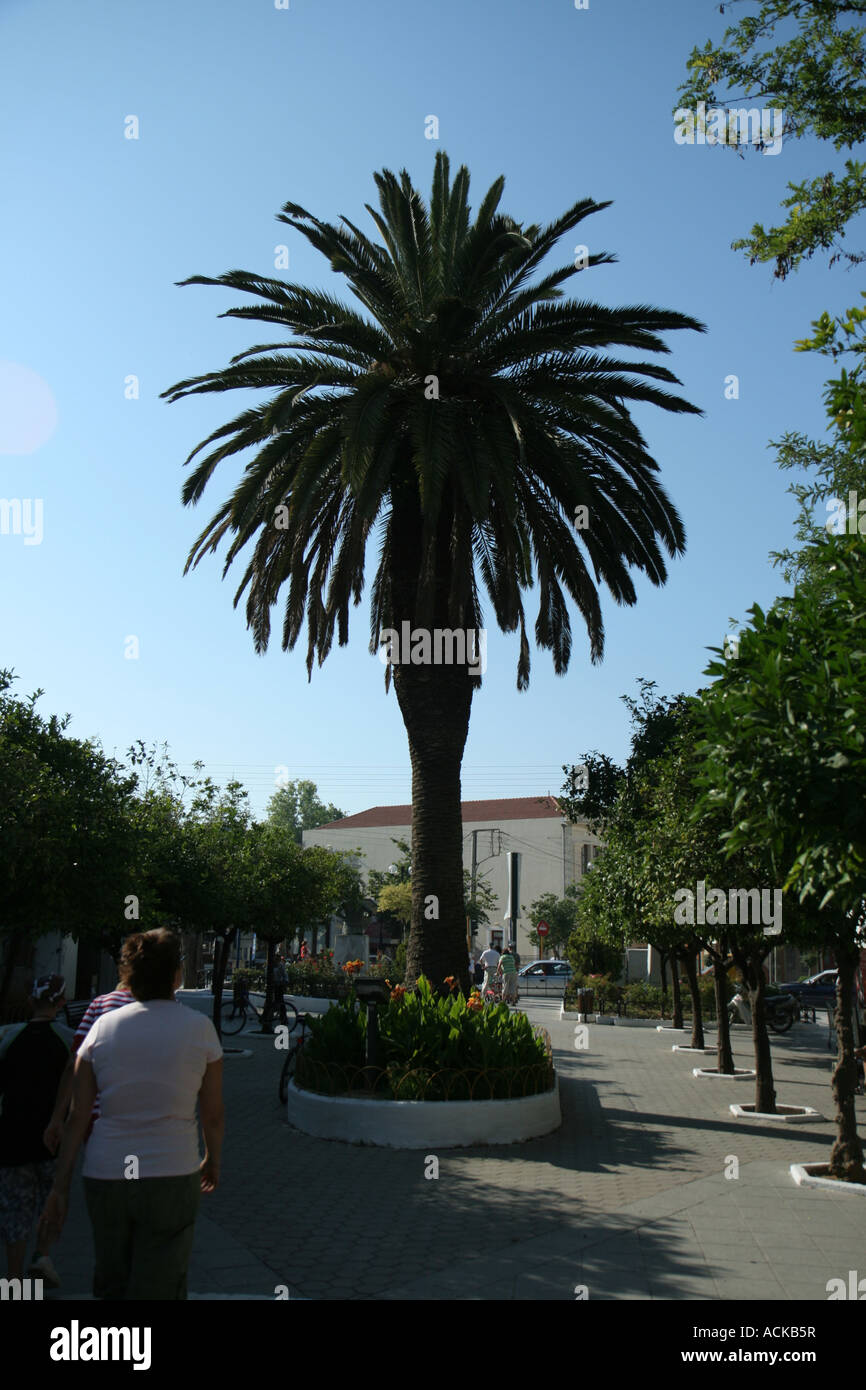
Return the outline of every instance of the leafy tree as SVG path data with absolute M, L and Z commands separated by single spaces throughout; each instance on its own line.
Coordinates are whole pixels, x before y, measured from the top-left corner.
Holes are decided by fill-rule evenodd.
M 681 730 L 689 704 L 685 696 L 658 697 L 654 682 L 640 677 L 638 696 L 622 696 L 630 715 L 632 730 L 630 754 L 624 769 L 605 756 L 594 753 L 586 756 L 581 764 L 567 771 L 564 802 L 572 819 L 585 819 L 605 843 L 594 861 L 580 913 L 582 927 L 621 949 L 629 940 L 646 939 L 673 965 L 673 1027 L 683 1026 L 678 969 L 681 964 L 687 975 L 693 1008 L 692 1046 L 703 1047 L 702 1008 L 695 961 L 701 944 L 695 933 L 676 926 L 671 913 L 649 911 L 658 896 L 647 892 L 646 876 L 657 872 L 652 847 L 651 769 Z M 638 869 L 645 868 L 643 889 Z
M 368 875 L 368 888 L 376 898 L 379 910 L 388 911 L 404 926 L 411 922 L 411 912 L 408 919 L 402 911 L 408 895 L 411 900 L 411 875 L 412 857 L 410 844 L 402 838 L 392 838 L 392 842 L 400 852 L 393 866 L 387 871 L 371 870 Z M 464 918 L 469 920 L 473 936 L 481 924 L 487 924 L 498 902 L 483 871 L 476 870 L 475 891 L 473 895 L 470 870 L 463 869 L 464 893 Z M 391 909 L 383 902 L 381 894 L 384 887 L 392 887 L 398 890 L 391 899 L 397 906 Z
M 55 930 L 115 952 L 124 933 L 124 904 L 129 893 L 136 835 L 130 814 L 136 782 L 116 760 L 107 757 L 95 741 L 72 738 L 66 733 L 71 717 L 41 716 L 36 709 L 42 690 L 22 700 L 10 694 L 15 677 L 11 671 L 0 672 L 0 864 L 0 931 L 6 939 L 5 961 L 0 990 L 0 1005 L 6 999 L 18 957 L 29 941 Z
M 288 829 L 298 844 L 302 843 L 303 831 L 343 818 L 345 814 L 334 805 L 323 803 L 319 797 L 315 783 L 309 780 L 296 779 L 279 788 L 270 799 L 268 806 L 268 819 L 275 824 Z
M 826 312 L 812 323 L 813 334 L 795 344 L 798 351 L 816 351 L 837 361 L 847 356 L 855 359 L 850 372 L 843 364 L 839 376 L 828 381 L 824 398 L 830 430 L 830 442 L 818 443 L 797 432 L 789 432 L 775 444 L 779 466 L 784 470 L 801 470 L 812 474 L 808 483 L 794 482 L 788 489 L 800 505 L 796 531 L 799 547 L 774 553 L 772 559 L 782 566 L 786 581 L 806 578 L 815 566 L 822 566 L 821 542 L 827 533 L 866 534 L 866 520 L 861 505 L 866 509 L 866 414 L 866 394 L 863 375 L 866 358 L 866 310 L 854 305 L 842 316 L 833 319 Z
M 573 883 L 568 885 L 562 898 L 552 892 L 544 893 L 532 903 L 529 909 L 529 917 L 532 927 L 528 934 L 531 944 L 538 949 L 542 949 L 552 957 L 561 958 L 573 933 L 578 929 L 578 905 L 582 891 L 580 883 Z M 546 921 L 550 930 L 544 938 L 539 937 L 536 929 L 540 921 Z
M 574 929 L 568 939 L 566 950 L 568 959 L 577 975 L 608 975 L 615 981 L 619 980 L 623 969 L 623 960 L 627 942 L 627 934 L 621 920 L 617 921 L 616 914 L 612 913 L 605 919 L 601 931 L 597 912 L 599 887 L 604 882 L 602 875 L 597 880 L 591 877 L 593 890 L 589 891 L 584 905 Z
M 386 884 L 380 889 L 377 899 L 377 906 L 380 911 L 390 913 L 404 928 L 411 923 L 412 913 L 412 893 L 411 882 L 406 882 Z
M 187 927 L 198 932 L 213 932 L 217 944 L 213 971 L 214 1023 L 219 1031 L 223 985 L 231 947 L 237 935 L 247 924 L 248 882 L 244 849 L 247 833 L 252 822 L 247 793 L 238 781 L 231 781 L 221 790 L 208 777 L 198 787 L 183 826 L 180 887 L 176 904 L 178 915 Z
M 668 575 L 664 558 L 684 551 L 685 533 L 629 408 L 636 401 L 679 413 L 700 413 L 663 386 L 679 384 L 671 371 L 653 361 L 626 360 L 622 351 L 666 352 L 661 332 L 703 326 L 685 315 L 643 306 L 614 309 L 561 297 L 565 281 L 614 259 L 599 251 L 532 278 L 563 237 L 606 205 L 583 198 L 545 228 L 498 212 L 505 181 L 497 178 L 472 219 L 465 167 L 451 180 L 448 157 L 438 153 L 428 207 L 405 172 L 376 174 L 381 211 L 367 208 L 383 241 L 373 242 L 346 217 L 335 226 L 288 202 L 279 217 L 322 252 L 359 301 L 361 311 L 320 291 L 241 271 L 185 281 L 236 289 L 260 302 L 228 310 L 227 315 L 266 323 L 295 341 L 261 342 L 220 370 L 179 382 L 164 394 L 170 398 L 254 387 L 272 394 L 214 431 L 189 457 L 205 452 L 184 486 L 184 503 L 198 502 L 221 461 L 253 449 L 242 478 L 191 549 L 187 569 L 228 539 L 227 569 L 250 541 L 252 548 L 235 600 L 246 594 L 246 615 L 258 651 L 269 644 L 272 608 L 287 585 L 281 640 L 291 650 L 307 625 L 307 672 L 349 637 L 349 610 L 363 595 L 367 544 L 375 527 L 382 538 L 372 590 L 371 653 L 381 651 L 407 730 L 413 774 L 413 916 L 407 978 L 456 976 L 467 986 L 459 774 L 474 694 L 480 679 L 478 650 L 438 664 L 422 658 L 432 632 L 476 634 L 482 629 L 481 586 L 503 631 L 519 631 L 518 688 L 528 686 L 530 659 L 523 595 L 536 578 L 540 601 L 534 636 L 563 674 L 571 657 L 570 597 L 586 624 L 592 661 L 603 656 L 604 634 L 597 584 L 606 585 L 617 603 L 636 603 L 632 566 L 660 586 Z M 420 661 L 396 660 L 392 638 L 406 624 L 421 635 Z
M 856 972 L 862 940 L 863 903 L 866 898 L 866 735 L 866 655 L 862 648 L 862 626 L 866 612 L 866 561 L 857 541 L 829 536 L 823 541 L 824 563 L 787 598 L 777 600 L 768 613 L 753 605 L 734 660 L 712 662 L 708 672 L 717 679 L 705 704 L 705 804 L 724 808 L 730 827 L 722 836 L 728 853 L 765 845 L 783 885 L 818 910 L 825 943 L 832 946 L 839 970 L 836 1017 L 839 1052 L 833 1079 L 838 1135 L 830 1159 L 831 1175 L 845 1180 L 866 1182 L 862 1146 L 857 1132 L 854 1102 L 857 1079 L 853 1029 Z
M 802 945 L 814 938 L 813 915 L 803 910 L 793 895 L 783 895 L 780 935 L 767 936 L 760 921 L 732 921 L 728 908 L 741 902 L 730 894 L 778 883 L 772 862 L 760 844 L 725 855 L 722 838 L 729 825 L 720 806 L 696 805 L 703 762 L 698 748 L 702 737 L 702 696 L 692 700 L 680 734 L 650 769 L 647 794 L 648 822 L 644 861 L 638 873 L 642 903 L 649 917 L 676 921 L 675 892 L 683 887 L 692 890 L 702 880 L 709 904 L 720 890 L 724 896 L 725 912 L 709 906 L 704 925 L 694 924 L 701 947 L 712 959 L 718 1024 L 718 1069 L 730 1075 L 734 1070 L 728 1025 L 728 972 L 733 962 L 739 970 L 750 1002 L 756 1074 L 755 1105 L 757 1113 L 776 1113 L 771 1051 L 764 1007 L 766 988 L 764 962 L 774 947 L 787 940 Z
M 243 853 L 245 924 L 267 943 L 266 995 L 262 1032 L 271 1031 L 274 1002 L 274 967 L 276 945 L 285 938 L 290 938 L 310 924 L 323 920 L 340 904 L 350 897 L 357 875 L 341 855 L 320 846 L 300 847 L 288 829 L 270 822 L 250 825 L 245 835 Z
M 814 137 L 841 152 L 861 144 L 866 136 L 865 30 L 852 21 L 866 14 L 866 0 L 762 0 L 755 13 L 728 27 L 719 43 L 694 48 L 688 61 L 689 78 L 679 89 L 678 107 L 695 108 L 702 100 L 708 107 L 720 105 L 719 91 L 726 92 L 728 107 L 757 100 L 784 111 L 785 135 L 794 138 Z M 866 207 L 866 165 L 848 158 L 843 176 L 829 171 L 797 184 L 788 183 L 789 196 L 781 203 L 787 214 L 782 224 L 768 228 L 756 222 L 749 236 L 733 242 L 733 249 L 746 251 L 752 262 L 775 262 L 775 276 L 782 279 L 820 250 L 831 252 L 830 264 L 842 259 L 856 265 L 866 259 L 865 253 L 846 250 L 839 244 L 850 221 Z
M 411 878 L 411 847 L 408 841 L 401 838 L 392 838 L 391 843 L 400 851 L 399 856 L 395 856 L 394 864 L 386 871 L 370 870 L 367 875 L 367 886 L 370 893 L 377 901 L 380 890 L 387 885 L 396 885 L 408 883 Z

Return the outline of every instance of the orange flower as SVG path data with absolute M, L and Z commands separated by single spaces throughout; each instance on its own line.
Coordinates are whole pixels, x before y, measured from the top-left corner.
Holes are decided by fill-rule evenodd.
M 444 982 L 449 988 L 452 991 L 456 990 L 458 986 L 458 982 L 456 977 L 452 976 L 445 977 Z
M 396 1002 L 402 998 L 406 991 L 404 986 L 398 985 L 392 989 L 390 997 L 392 1001 Z
M 466 1002 L 467 1009 L 473 1011 L 483 1010 L 484 1006 L 483 1001 L 478 993 L 473 993 Z

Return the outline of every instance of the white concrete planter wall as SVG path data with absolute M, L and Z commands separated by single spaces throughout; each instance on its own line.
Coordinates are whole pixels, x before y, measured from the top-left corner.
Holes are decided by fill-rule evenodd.
M 569 1021 L 577 1023 L 596 1023 L 612 1023 L 619 1027 L 642 1028 L 664 1031 L 661 1025 L 654 1019 L 631 1018 L 606 1015 L 598 1015 L 594 1013 L 587 1014 L 565 1009 L 563 1005 L 560 1011 L 560 1021 Z
M 517 1143 L 547 1134 L 561 1126 L 561 1114 L 558 1079 L 553 1090 L 519 1099 L 439 1102 L 375 1100 L 325 1096 L 290 1085 L 287 1106 L 289 1122 L 304 1133 L 321 1138 L 400 1149 L 429 1149 Z
M 732 1104 L 729 1108 L 731 1113 L 736 1117 L 772 1123 L 810 1123 L 823 1121 L 824 1117 L 812 1107 L 798 1107 L 786 1105 L 777 1106 L 777 1113 L 756 1112 L 754 1103 L 749 1104 Z
M 752 1069 L 736 1069 L 734 1073 L 721 1073 L 714 1069 L 708 1069 L 694 1068 L 692 1074 L 699 1079 L 714 1079 L 727 1082 L 732 1082 L 752 1080 L 756 1079 L 756 1071 Z
M 866 1197 L 866 1185 L 841 1181 L 823 1176 L 826 1172 L 828 1165 L 820 1163 L 811 1163 L 803 1164 L 791 1163 L 789 1170 L 792 1178 L 798 1186 L 820 1188 L 837 1193 L 847 1193 L 855 1196 Z
M 334 999 L 313 997 L 298 995 L 287 995 L 295 1005 L 300 1013 L 321 1014 L 326 1013 L 332 1005 L 336 1005 L 339 1001 Z

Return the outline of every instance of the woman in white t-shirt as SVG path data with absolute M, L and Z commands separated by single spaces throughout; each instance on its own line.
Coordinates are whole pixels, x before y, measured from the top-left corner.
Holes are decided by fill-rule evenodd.
M 182 979 L 180 941 L 172 932 L 160 930 L 132 935 L 124 944 L 122 959 L 135 1002 L 98 1018 L 77 1053 L 72 1105 L 64 1132 L 53 1188 L 42 1219 L 48 1229 L 60 1230 L 65 1220 L 73 1162 L 83 1139 L 97 1089 L 101 1111 L 85 1150 L 83 1177 L 95 1248 L 94 1297 L 103 1299 L 172 1300 L 187 1298 L 186 1279 L 199 1197 L 217 1187 L 225 1122 L 222 1099 L 222 1048 L 211 1020 L 174 1000 Z M 196 1104 L 205 1141 L 205 1159 L 200 1159 Z

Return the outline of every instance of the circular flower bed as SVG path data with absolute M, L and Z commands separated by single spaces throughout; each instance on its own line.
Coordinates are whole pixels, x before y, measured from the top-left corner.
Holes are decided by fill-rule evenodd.
M 447 982 L 449 994 L 436 997 L 425 977 L 419 977 L 414 990 L 393 987 L 388 1003 L 378 1006 L 377 1067 L 366 1066 L 367 1013 L 357 1006 L 354 990 L 325 1014 L 309 1021 L 310 1038 L 298 1055 L 295 1082 L 299 1088 L 331 1096 L 350 1096 L 389 1100 L 456 1101 L 519 1099 L 554 1089 L 555 1079 L 550 1041 L 544 1030 L 534 1028 L 523 1013 L 512 1013 L 506 1004 L 485 1007 L 477 993 L 465 999 L 453 978 Z

